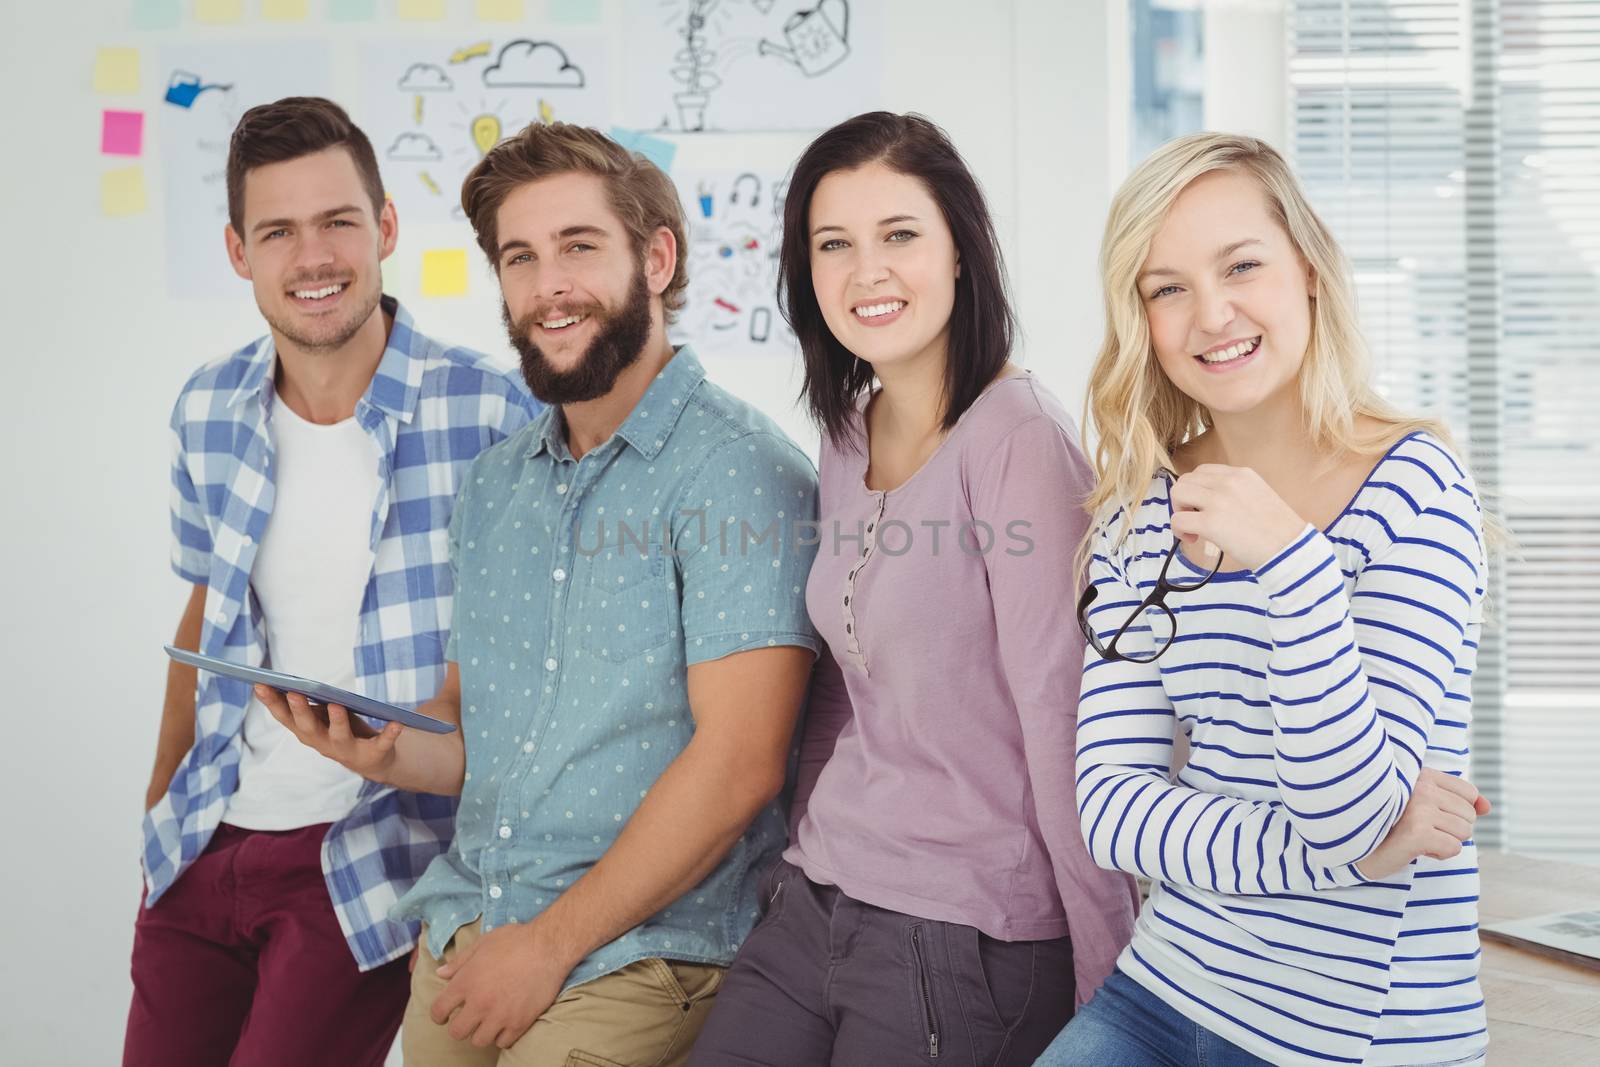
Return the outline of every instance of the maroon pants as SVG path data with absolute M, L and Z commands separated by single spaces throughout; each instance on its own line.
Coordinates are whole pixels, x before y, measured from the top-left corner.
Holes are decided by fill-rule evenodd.
M 403 959 L 360 973 L 335 916 L 320 865 L 320 846 L 329 826 L 323 824 L 282 832 L 249 831 L 222 825 L 205 851 L 154 906 L 139 909 L 132 959 L 133 997 L 125 1039 L 123 1067 L 295 1067 L 381 1065 L 394 1041 L 409 993 L 408 963 Z

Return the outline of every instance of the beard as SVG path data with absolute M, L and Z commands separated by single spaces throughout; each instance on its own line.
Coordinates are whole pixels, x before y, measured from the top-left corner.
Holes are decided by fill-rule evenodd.
M 544 404 L 559 405 L 596 399 L 609 393 L 621 374 L 640 359 L 651 330 L 650 296 L 643 268 L 636 272 L 627 297 L 619 308 L 568 307 L 554 313 L 549 308 L 536 309 L 514 321 L 506 304 L 502 300 L 502 316 L 512 345 L 519 353 L 523 377 L 531 393 Z M 556 315 L 585 314 L 598 320 L 597 333 L 574 367 L 563 372 L 553 368 L 540 348 L 530 339 L 536 323 Z
M 336 351 L 350 341 L 368 321 L 381 300 L 381 285 L 375 285 L 366 295 L 353 292 L 355 279 L 349 279 L 350 288 L 344 295 L 349 302 L 342 315 L 320 319 L 309 325 L 286 316 L 280 317 L 258 303 L 258 308 L 273 330 L 302 350 L 312 353 L 324 353 Z M 301 278 L 286 286 L 288 290 L 317 288 L 343 280 L 338 275 L 330 274 L 322 277 Z

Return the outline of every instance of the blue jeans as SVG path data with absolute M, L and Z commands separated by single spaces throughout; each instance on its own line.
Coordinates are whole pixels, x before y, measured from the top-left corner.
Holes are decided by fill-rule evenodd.
M 1269 1061 L 1258 1058 L 1185 1017 L 1117 969 L 1036 1061 L 1035 1067 L 1220 1067 L 1269 1067 Z

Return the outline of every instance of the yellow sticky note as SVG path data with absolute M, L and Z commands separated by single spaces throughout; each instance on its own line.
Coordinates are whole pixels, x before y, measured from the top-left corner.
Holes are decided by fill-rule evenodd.
M 139 165 L 103 171 L 101 175 L 101 193 L 102 211 L 106 216 L 119 217 L 141 214 L 146 210 L 146 188 L 143 169 Z
M 309 0 L 262 0 L 262 14 L 264 19 L 272 21 L 302 21 L 308 18 L 309 10 Z
M 478 21 L 495 21 L 512 22 L 521 21 L 524 16 L 524 7 L 523 0 L 477 0 L 476 11 Z
M 421 290 L 424 296 L 463 296 L 467 290 L 467 252 L 463 249 L 431 249 L 423 251 Z
M 93 74 L 93 87 L 96 92 L 110 94 L 136 94 L 139 89 L 140 62 L 138 49 L 130 47 L 107 47 L 97 49 Z
M 198 22 L 208 24 L 228 24 L 240 22 L 243 16 L 243 0 L 196 0 L 195 9 L 195 17 Z
M 398 18 L 407 21 L 442 21 L 445 15 L 445 0 L 398 0 Z

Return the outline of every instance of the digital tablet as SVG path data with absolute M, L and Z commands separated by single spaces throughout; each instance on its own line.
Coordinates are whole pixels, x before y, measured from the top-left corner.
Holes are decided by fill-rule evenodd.
M 318 704 L 338 704 L 349 710 L 375 719 L 398 722 L 406 726 L 437 734 L 455 732 L 454 724 L 313 680 L 267 669 L 251 667 L 167 645 L 164 650 L 175 661 L 207 671 L 254 684 L 262 684 L 280 691 L 297 693 Z

